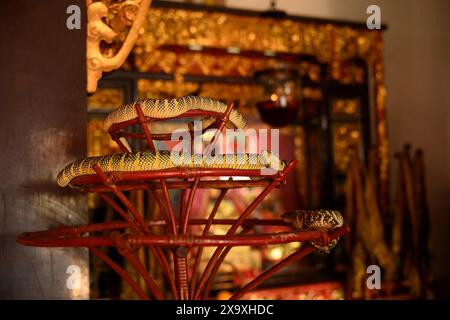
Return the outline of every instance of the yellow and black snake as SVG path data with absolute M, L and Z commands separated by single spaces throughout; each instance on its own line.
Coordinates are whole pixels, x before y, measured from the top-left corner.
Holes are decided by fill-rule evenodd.
M 217 168 L 239 170 L 258 170 L 268 168 L 278 171 L 284 169 L 285 163 L 269 152 L 264 151 L 260 154 L 236 154 L 226 155 L 220 154 L 212 156 L 198 155 L 186 155 L 180 152 L 162 151 L 151 152 L 147 151 L 146 152 L 126 153 L 122 153 L 104 156 L 90 157 L 70 163 L 57 175 L 57 181 L 58 185 L 63 187 L 69 185 L 74 178 L 85 175 L 95 174 L 94 167 L 97 163 L 104 172 L 127 172 L 150 171 L 178 168 Z
M 208 111 L 220 113 L 224 113 L 227 108 L 226 104 L 217 100 L 205 97 L 193 96 L 187 96 L 174 99 L 145 99 L 137 101 L 133 103 L 122 106 L 111 112 L 106 118 L 104 122 L 104 130 L 108 132 L 108 131 L 113 124 L 119 123 L 134 119 L 138 117 L 135 107 L 137 103 L 141 106 L 144 116 L 156 119 L 170 119 L 188 112 L 186 111 L 197 110 Z M 232 110 L 229 117 L 229 122 L 226 124 L 231 128 L 230 124 L 236 128 L 244 128 L 246 124 L 245 120 L 239 112 L 235 110 Z M 209 118 L 203 118 L 204 125 L 205 127 L 208 123 Z
M 124 153 L 86 158 L 69 164 L 58 174 L 57 179 L 58 184 L 63 187 L 69 185 L 74 178 L 85 175 L 95 174 L 94 167 L 97 163 L 104 172 L 125 172 L 154 171 L 179 168 L 218 168 L 238 170 L 257 170 L 268 168 L 279 171 L 285 167 L 285 163 L 269 152 L 265 151 L 261 154 L 225 155 L 206 156 L 202 155 L 185 155 L 179 152 L 161 151 L 147 152 Z M 109 114 L 104 122 L 104 129 L 108 132 L 112 125 L 137 118 L 136 103 L 141 106 L 144 116 L 155 119 L 168 119 L 176 117 L 192 110 L 198 110 L 225 113 L 227 105 L 219 101 L 202 97 L 188 96 L 175 99 L 142 100 L 118 108 Z M 343 217 L 338 211 L 328 210 L 298 210 L 282 215 L 283 219 L 290 222 L 295 229 L 308 231 L 315 230 L 331 230 L 343 226 Z M 246 124 L 244 119 L 238 111 L 232 109 L 227 126 L 238 128 L 244 128 Z M 321 251 L 328 252 L 336 245 L 338 239 L 334 239 L 326 246 L 322 246 L 314 241 L 309 242 Z M 208 116 L 201 118 L 204 124 L 215 120 Z
M 329 210 L 322 209 L 318 210 L 298 210 L 288 213 L 282 215 L 282 219 L 290 223 L 294 229 L 306 231 L 323 230 L 327 230 L 329 231 L 343 226 L 344 224 L 343 218 L 340 212 L 335 210 Z M 329 253 L 332 248 L 335 247 L 339 239 L 339 238 L 330 241 L 330 243 L 326 246 L 321 246 L 314 241 L 310 241 L 311 245 L 324 252 Z

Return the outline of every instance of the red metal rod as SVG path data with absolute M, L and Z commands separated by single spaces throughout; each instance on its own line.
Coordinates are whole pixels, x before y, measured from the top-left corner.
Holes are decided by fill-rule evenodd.
M 304 257 L 315 250 L 314 247 L 308 245 L 305 247 L 303 247 L 297 251 L 270 268 L 262 273 L 242 288 L 233 294 L 230 298 L 230 300 L 235 300 L 239 299 L 246 293 L 250 291 L 256 287 L 262 282 L 267 279 L 272 275 L 288 265 Z
M 168 232 L 173 234 L 177 233 L 172 229 L 173 225 L 171 223 L 171 221 L 168 216 L 167 209 L 167 208 L 162 201 L 161 198 L 158 193 L 157 190 L 152 187 L 151 186 L 150 190 L 160 209 L 161 214 L 166 224 L 166 227 L 168 227 Z
M 52 229 L 43 231 L 27 232 L 22 234 L 21 237 L 29 239 L 42 237 L 43 238 L 63 236 L 78 235 L 86 233 L 100 232 L 108 230 L 117 230 L 130 228 L 130 225 L 122 221 L 112 221 L 110 222 L 98 223 L 69 227 L 62 226 Z M 257 225 L 286 227 L 290 226 L 290 224 L 280 219 L 259 219 L 253 218 L 251 219 L 246 219 L 242 225 L 244 227 L 249 226 L 253 227 Z M 236 221 L 233 219 L 208 219 L 189 219 L 189 225 L 205 225 L 210 223 L 214 225 L 231 225 Z M 161 220 L 151 220 L 146 223 L 151 227 L 167 227 L 165 221 Z M 176 224 L 180 223 L 177 219 Z M 202 234 L 206 235 L 207 231 Z
M 164 118 L 164 120 L 175 119 L 191 118 L 196 117 L 210 117 L 219 118 L 223 116 L 223 113 L 211 111 L 203 110 L 190 110 L 182 114 L 172 117 Z M 139 123 L 139 119 L 137 116 L 136 118 L 118 123 L 113 124 L 109 129 L 109 134 L 112 136 L 119 136 L 122 134 L 121 130 L 129 126 Z M 145 122 L 161 121 L 161 118 L 155 118 L 145 117 Z M 152 135 L 153 137 L 157 135 Z
M 207 235 L 212 224 L 213 224 L 214 218 L 219 208 L 221 203 L 225 197 L 228 190 L 229 189 L 222 189 L 217 199 L 213 208 L 205 225 L 202 235 Z M 200 264 L 203 252 L 203 248 L 199 246 L 197 253 L 194 264 L 192 274 L 190 287 L 190 291 L 191 295 L 193 295 L 195 291 L 195 289 L 197 278 L 198 269 Z M 233 222 L 234 224 L 234 219 Z
M 262 175 L 260 169 L 248 170 L 242 170 L 215 168 L 176 168 L 172 169 L 166 169 L 154 171 L 117 172 L 108 172 L 114 183 L 121 182 L 127 182 L 136 181 L 140 182 L 166 178 L 190 179 L 198 177 L 202 178 L 207 177 L 236 176 L 266 178 L 273 178 L 273 175 Z M 85 175 L 74 178 L 71 182 L 72 185 L 80 185 L 97 183 L 101 183 L 102 181 L 97 175 Z
M 134 219 L 139 225 L 145 233 L 149 233 L 149 229 L 143 218 L 137 211 L 135 208 L 122 192 L 116 188 L 114 184 L 112 184 L 110 180 L 103 171 L 98 164 L 95 164 L 93 169 L 97 174 L 106 186 L 108 186 L 111 190 L 127 208 L 131 213 Z
M 185 210 L 181 227 L 181 232 L 184 236 L 186 233 L 189 219 L 192 208 L 193 201 L 198 185 L 200 177 L 197 177 L 194 182 L 194 184 L 189 194 L 188 202 L 187 203 Z
M 252 246 L 287 243 L 292 242 L 299 242 L 323 239 L 324 231 L 296 231 L 294 232 L 283 232 L 263 234 L 239 235 L 137 235 L 125 235 L 123 239 L 133 246 L 153 246 L 174 247 L 183 246 L 187 247 L 206 246 Z M 113 240 L 109 237 L 87 237 L 83 236 L 70 238 L 70 237 L 55 238 L 45 237 L 30 237 L 26 235 L 21 235 L 16 238 L 18 242 L 25 245 L 48 247 L 91 247 L 114 246 Z
M 224 249 L 221 254 L 213 268 L 209 276 L 204 289 L 203 292 L 201 299 L 205 299 L 208 297 L 214 278 L 223 262 L 225 258 L 229 252 L 233 247 L 229 246 Z M 240 234 L 243 235 L 249 233 L 251 230 L 251 228 L 244 228 Z
M 225 248 L 214 266 L 211 273 L 210 274 L 206 283 L 205 288 L 203 291 L 202 299 L 206 299 L 208 297 L 214 278 L 223 262 L 229 252 L 233 247 L 230 246 Z M 243 230 L 240 234 L 246 234 L 251 231 L 251 227 Z
M 115 133 L 117 136 L 122 137 L 138 139 L 146 139 L 146 135 L 143 133 L 138 133 L 121 131 Z M 150 133 L 151 138 L 154 140 L 172 140 L 174 134 L 170 133 Z M 210 129 L 216 128 L 218 121 L 216 121 L 207 127 L 202 129 L 202 134 L 209 130 Z M 192 132 L 191 135 L 192 137 Z
M 211 140 L 205 151 L 205 155 L 209 155 L 214 148 L 217 142 L 217 141 L 222 133 L 226 123 L 228 122 L 230 114 L 235 104 L 231 103 L 227 106 L 226 110 L 220 119 L 219 122 L 219 126 Z
M 283 268 L 292 263 L 304 257 L 316 249 L 309 245 L 304 248 L 301 248 L 296 252 L 292 254 L 286 258 L 282 260 L 267 270 L 262 273 L 246 285 L 233 294 L 230 298 L 230 300 L 236 300 L 241 298 L 245 294 L 257 287 L 260 283 L 264 281 Z M 337 229 L 331 232 L 328 236 L 333 239 L 340 237 L 348 233 L 350 228 L 344 226 L 343 228 Z
M 129 215 L 112 199 L 110 197 L 103 193 L 98 193 L 98 195 L 116 211 L 123 217 L 136 232 L 140 233 L 141 231 L 142 230 L 138 227 L 133 219 L 130 219 Z
M 178 247 L 174 252 L 174 266 L 176 281 L 178 289 L 178 295 L 181 300 L 189 300 L 188 275 L 187 258 L 188 250 L 184 247 Z
M 165 255 L 161 247 L 156 246 L 156 247 L 151 246 L 150 248 L 156 257 L 159 263 L 168 282 L 171 289 L 173 296 L 174 294 L 174 299 L 178 300 L 178 294 L 177 289 L 174 278 L 173 278 L 171 270 Z
M 282 182 L 290 171 L 294 168 L 298 161 L 296 160 L 290 163 L 283 171 L 278 173 L 276 178 L 274 178 L 271 184 L 267 186 L 241 215 L 231 227 L 227 233 L 227 235 L 232 235 L 240 227 L 243 222 L 263 200 L 274 188 L 278 184 Z M 200 294 L 207 285 L 209 286 L 211 281 L 215 278 L 215 274 L 210 275 L 224 247 L 220 245 L 215 251 L 207 265 L 200 279 L 199 285 L 196 294 L 195 299 L 198 299 Z M 209 276 L 208 281 L 207 278 L 208 274 Z
M 150 298 L 148 296 L 142 289 L 126 272 L 123 268 L 116 263 L 100 250 L 94 247 L 90 247 L 89 250 L 95 255 L 103 261 L 113 270 L 126 282 L 127 282 L 140 298 L 144 300 L 149 300 Z
M 150 275 L 142 264 L 136 256 L 132 253 L 130 245 L 119 233 L 115 233 L 112 240 L 114 241 L 115 245 L 119 252 L 130 264 L 141 276 L 147 285 L 149 289 L 157 300 L 161 300 L 164 298 L 163 294 Z
M 150 134 L 149 130 L 147 126 L 146 120 L 141 107 L 140 104 L 135 104 L 135 108 L 138 115 L 138 120 L 144 132 L 150 151 L 154 151 L 153 152 L 156 150 L 154 145 L 153 140 Z
M 170 226 L 172 233 L 176 235 L 177 231 L 175 221 L 176 220 L 171 201 L 168 191 L 167 185 L 166 184 L 165 179 L 161 178 L 160 181 L 162 187 L 164 199 L 166 203 L 167 210 Z
M 179 232 L 182 233 L 182 227 L 184 219 L 186 204 L 187 206 L 186 194 L 187 196 L 187 189 L 183 189 L 182 191 L 181 189 L 181 194 L 179 204 L 179 221 L 181 221 L 181 223 L 179 225 Z
M 217 189 L 230 188 L 255 187 L 266 187 L 269 183 L 269 179 L 263 179 L 261 180 L 238 180 L 234 181 L 216 180 L 201 180 L 198 185 L 198 189 L 209 189 L 213 188 Z M 136 183 L 116 184 L 117 189 L 121 191 L 141 190 L 152 189 L 150 188 L 158 189 L 162 188 L 159 182 L 148 181 L 147 183 Z M 110 192 L 109 188 L 102 185 L 86 185 L 78 184 L 78 180 L 76 184 L 82 192 Z M 168 189 L 188 189 L 192 188 L 192 181 L 168 181 L 166 182 Z M 74 184 L 75 178 L 70 184 Z

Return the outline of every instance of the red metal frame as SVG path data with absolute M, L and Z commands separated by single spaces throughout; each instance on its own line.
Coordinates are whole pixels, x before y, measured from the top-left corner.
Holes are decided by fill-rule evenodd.
M 259 246 L 295 242 L 315 241 L 327 244 L 329 240 L 342 236 L 350 231 L 345 226 L 328 233 L 324 231 L 287 231 L 289 226 L 280 219 L 262 220 L 249 218 L 251 214 L 271 191 L 286 182 L 287 177 L 297 163 L 296 159 L 276 174 L 263 176 L 259 170 L 204 169 L 198 168 L 134 172 L 104 172 L 98 165 L 94 167 L 95 174 L 75 178 L 71 183 L 81 191 L 96 193 L 125 220 L 69 227 L 65 226 L 50 230 L 25 233 L 18 236 L 17 241 L 24 245 L 46 247 L 86 247 L 119 274 L 142 299 L 154 298 L 193 299 L 207 298 L 212 284 L 221 264 L 232 247 L 237 246 Z M 149 127 L 150 122 L 162 120 L 145 117 L 139 104 L 135 104 L 137 118 L 110 126 L 109 134 L 124 152 L 130 152 L 120 140 L 121 137 L 146 139 L 150 150 L 155 150 L 154 140 L 168 139 L 170 134 L 151 135 Z M 237 219 L 215 219 L 216 214 L 229 189 L 242 187 L 263 187 L 262 191 Z M 147 190 L 154 198 L 161 211 L 162 220 L 146 220 L 124 193 L 131 190 Z M 221 190 L 208 219 L 191 219 L 191 212 L 196 191 L 201 188 L 217 188 Z M 268 270 L 233 294 L 232 299 L 237 299 L 282 268 L 315 250 L 312 246 L 306 245 Z M 163 292 L 138 258 L 136 252 L 140 247 L 149 247 L 160 265 L 171 293 Z M 227 122 L 233 107 L 231 103 L 224 113 L 194 110 L 174 118 L 184 118 L 204 116 L 217 118 L 209 127 L 218 129 L 207 148 L 207 152 L 212 150 Z M 143 279 L 147 287 L 148 293 L 116 263 L 102 251 L 100 247 L 115 247 Z M 217 248 L 199 279 L 197 279 L 204 246 L 213 246 Z M 169 194 L 169 189 L 182 189 L 182 195 L 180 199 L 178 219 L 175 214 Z M 258 225 L 278 226 L 282 232 L 265 234 L 254 233 L 254 227 Z M 227 235 L 209 235 L 210 227 L 216 224 L 230 225 Z M 143 134 L 127 133 L 125 128 L 138 123 L 142 127 Z M 223 176 L 241 176 L 254 178 L 247 181 L 219 180 Z M 189 233 L 188 225 L 204 225 L 202 233 L 198 235 Z M 191 275 L 188 271 L 189 256 L 194 253 L 193 248 L 197 248 Z M 163 234 L 152 234 L 152 227 L 162 228 Z M 112 193 L 125 209 L 111 197 L 106 193 Z M 173 260 L 173 270 L 168 263 Z M 236 233 L 241 226 L 243 231 Z

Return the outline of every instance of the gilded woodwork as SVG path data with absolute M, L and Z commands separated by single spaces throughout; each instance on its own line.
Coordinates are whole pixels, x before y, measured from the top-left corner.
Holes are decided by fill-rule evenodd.
M 91 93 L 96 91 L 98 82 L 104 72 L 111 71 L 118 68 L 122 65 L 132 49 L 138 37 L 141 28 L 147 15 L 151 0 L 127 0 L 119 2 L 109 0 L 93 2 L 92 0 L 87 0 L 87 36 L 86 55 L 87 77 L 87 91 Z M 119 41 L 122 43 L 116 52 L 112 47 L 102 50 L 102 42 L 113 43 Z M 123 30 L 130 28 L 127 34 L 123 36 Z

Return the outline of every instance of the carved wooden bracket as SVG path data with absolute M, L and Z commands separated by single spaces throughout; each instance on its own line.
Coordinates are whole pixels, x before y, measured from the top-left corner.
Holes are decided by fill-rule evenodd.
M 110 0 L 103 0 L 95 2 L 91 0 L 87 0 L 87 48 L 86 52 L 87 76 L 87 91 L 91 93 L 95 92 L 97 88 L 97 84 L 103 73 L 119 68 L 123 63 L 129 54 L 137 40 L 140 28 L 142 27 L 150 6 L 152 0 L 127 0 L 120 2 L 113 2 Z M 111 55 L 106 54 L 101 48 L 101 41 L 110 43 L 124 39 L 119 49 Z M 129 32 L 122 36 L 122 33 L 129 28 Z M 105 21 L 109 22 L 109 26 Z

